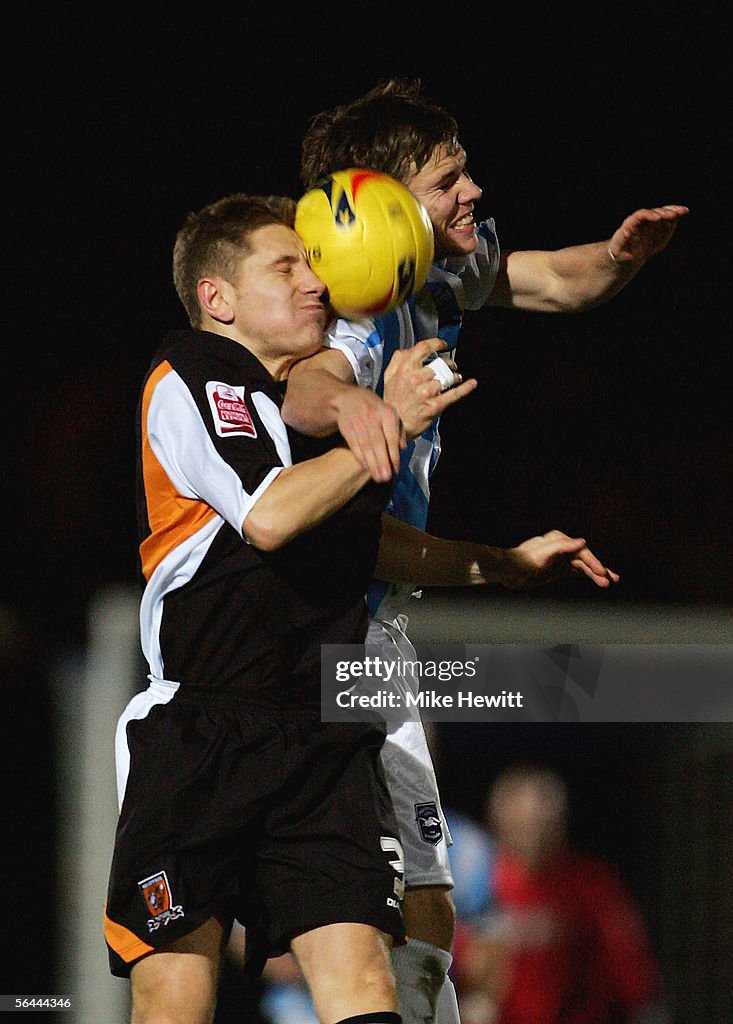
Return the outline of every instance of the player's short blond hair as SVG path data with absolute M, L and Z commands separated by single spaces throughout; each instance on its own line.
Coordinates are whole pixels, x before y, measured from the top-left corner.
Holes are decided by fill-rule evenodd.
M 251 195 L 243 193 L 235 193 L 211 203 L 197 212 L 189 213 L 177 234 L 173 250 L 173 280 L 178 295 L 185 309 L 192 327 L 199 328 L 202 322 L 197 290 L 202 277 L 215 274 L 231 282 L 242 258 L 250 249 L 249 238 L 255 230 L 273 224 L 281 224 L 293 228 L 295 213 L 295 201 L 287 197 Z

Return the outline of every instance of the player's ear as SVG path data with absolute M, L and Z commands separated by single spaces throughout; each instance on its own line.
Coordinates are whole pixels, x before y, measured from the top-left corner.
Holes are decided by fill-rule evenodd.
M 216 321 L 230 325 L 234 319 L 233 293 L 230 285 L 220 277 L 204 277 L 197 283 L 197 293 L 199 303 L 203 312 Z

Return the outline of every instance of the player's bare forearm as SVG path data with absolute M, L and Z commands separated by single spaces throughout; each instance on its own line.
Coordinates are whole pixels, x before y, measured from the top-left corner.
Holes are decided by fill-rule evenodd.
M 348 448 L 339 447 L 313 459 L 284 468 L 256 502 L 244 520 L 242 529 L 243 535 L 254 547 L 267 551 L 274 550 L 327 519 L 350 500 L 369 480 L 369 474 L 364 471 Z
M 376 482 L 388 482 L 399 469 L 400 452 L 406 442 L 397 412 L 370 389 L 356 386 L 351 366 L 342 352 L 332 349 L 297 363 L 290 371 L 282 415 L 285 422 L 293 428 L 311 436 L 327 436 L 338 431 L 360 464 Z
M 468 586 L 490 582 L 499 582 L 500 567 L 504 559 L 504 551 L 477 543 L 438 538 L 385 513 L 382 517 L 382 531 L 375 577 L 384 581 L 399 583 L 414 583 L 426 586 Z
M 335 433 L 338 428 L 339 401 L 354 386 L 353 373 L 347 359 L 340 353 L 329 349 L 295 363 L 289 373 L 281 415 L 287 425 L 309 436 L 325 437 Z
M 383 581 L 436 587 L 452 586 L 499 585 L 507 589 L 520 590 L 533 588 L 576 573 L 584 575 L 602 590 L 619 581 L 619 575 L 604 566 L 588 548 L 583 538 L 571 538 L 557 530 L 532 538 L 513 548 L 501 548 L 473 542 L 438 538 L 385 513 L 382 520 L 382 532 L 375 576 Z
M 669 205 L 650 209 L 639 209 L 626 218 L 610 238 L 602 241 L 565 247 L 554 251 L 513 251 L 505 254 L 489 304 L 540 312 L 581 312 L 602 304 L 617 295 L 636 275 L 650 258 L 663 250 L 671 240 L 679 220 L 690 212 L 686 206 Z

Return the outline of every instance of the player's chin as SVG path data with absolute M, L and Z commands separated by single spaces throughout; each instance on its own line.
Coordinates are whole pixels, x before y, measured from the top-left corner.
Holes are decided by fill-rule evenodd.
M 332 318 L 332 313 L 331 308 L 321 304 L 308 306 L 302 310 L 302 333 L 305 335 L 315 333 L 323 333 Z
M 469 255 L 475 251 L 478 245 L 478 238 L 475 225 L 471 225 L 471 228 L 451 228 L 447 234 L 447 243 L 445 247 L 449 250 L 447 254 L 456 256 Z
M 292 335 L 292 349 L 297 352 L 299 358 L 313 354 L 323 348 L 325 335 L 325 319 L 314 317 L 310 323 L 301 327 L 297 334 Z

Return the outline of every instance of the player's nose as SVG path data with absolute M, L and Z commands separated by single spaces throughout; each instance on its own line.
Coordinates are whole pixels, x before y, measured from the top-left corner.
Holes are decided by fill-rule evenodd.
M 469 175 L 465 174 L 461 177 L 460 202 L 463 204 L 477 201 L 483 194 L 481 187 L 473 181 Z
M 321 298 L 326 291 L 326 286 L 323 282 L 313 271 L 307 263 L 302 267 L 302 275 L 300 283 L 300 287 L 303 292 L 307 294 L 311 294 Z

